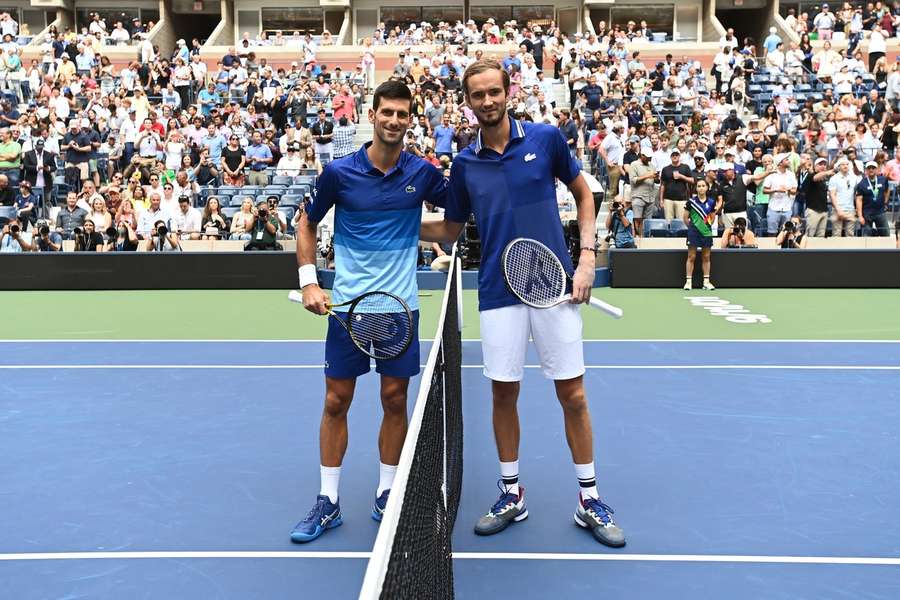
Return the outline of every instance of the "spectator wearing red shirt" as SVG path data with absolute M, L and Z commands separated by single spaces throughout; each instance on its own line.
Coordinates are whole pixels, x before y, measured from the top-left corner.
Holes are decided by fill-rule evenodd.
M 346 84 L 341 86 L 340 91 L 334 98 L 332 102 L 333 114 L 334 121 L 336 121 L 345 116 L 350 121 L 355 122 L 355 101 L 350 92 L 350 88 Z

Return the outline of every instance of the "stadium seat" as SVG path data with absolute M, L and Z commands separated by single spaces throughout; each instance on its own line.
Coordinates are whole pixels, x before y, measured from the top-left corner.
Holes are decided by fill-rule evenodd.
M 280 207 L 276 210 L 283 215 L 288 226 L 288 231 L 292 231 L 291 222 L 297 210 L 293 207 L 285 206 L 278 206 Z
M 279 206 L 287 207 L 288 206 L 292 207 L 297 208 L 303 200 L 303 196 L 294 194 L 285 194 L 280 198 Z
M 687 231 L 688 227 L 682 220 L 678 219 L 673 219 L 668 223 L 669 233 L 670 237 L 687 237 Z
M 277 185 L 290 186 L 293 182 L 294 178 L 290 176 L 277 175 L 272 178 L 271 184 Z
M 242 194 L 243 195 L 238 195 L 231 197 L 230 201 L 228 202 L 229 206 L 233 206 L 240 207 L 242 204 L 243 200 L 246 196 Z
M 668 225 L 665 219 L 646 219 L 643 223 L 644 233 L 643 231 L 645 237 L 669 237 L 669 232 Z
M 0 225 L 6 224 L 8 222 L 16 215 L 16 208 L 13 206 L 0 206 Z

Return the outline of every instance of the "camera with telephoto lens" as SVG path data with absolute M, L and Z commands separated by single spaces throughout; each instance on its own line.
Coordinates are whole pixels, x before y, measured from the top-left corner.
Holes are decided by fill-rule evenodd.
M 20 226 L 15 224 L 11 224 L 9 228 L 9 233 L 12 235 L 17 235 L 20 231 Z
M 614 212 L 618 212 L 622 207 L 622 203 L 618 201 L 614 201 L 611 206 L 611 210 Z
M 45 237 L 49 235 L 50 231 L 49 225 L 43 224 L 39 227 L 39 234 L 41 237 Z
M 732 231 L 734 235 L 739 236 L 743 236 L 745 231 L 745 228 L 741 226 L 734 226 Z
M 159 237 L 163 237 L 167 236 L 168 232 L 167 226 L 163 225 L 159 225 L 157 228 L 157 233 Z
M 258 211 L 258 217 L 263 220 L 267 219 L 268 212 L 266 209 L 260 208 Z
M 795 226 L 793 222 L 791 221 L 787 221 L 784 225 L 784 231 L 788 233 L 793 233 L 795 230 Z
M 118 230 L 114 227 L 110 226 L 112 227 L 107 228 L 106 233 L 106 235 L 108 239 L 112 239 L 116 238 L 118 234 Z

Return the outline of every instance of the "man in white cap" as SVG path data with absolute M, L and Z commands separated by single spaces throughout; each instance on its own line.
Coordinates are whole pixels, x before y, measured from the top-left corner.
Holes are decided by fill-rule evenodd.
M 631 201 L 634 217 L 635 232 L 638 237 L 642 237 L 644 219 L 653 218 L 657 207 L 656 199 L 654 195 L 654 182 L 657 175 L 656 170 L 650 160 L 653 155 L 652 149 L 646 146 L 641 149 L 639 159 L 630 163 L 627 168 L 631 192 Z
M 850 169 L 850 161 L 845 157 L 841 157 L 837 163 L 838 172 L 831 177 L 828 188 L 830 200 L 833 207 L 832 222 L 832 236 L 837 237 L 855 237 L 856 220 L 855 190 L 859 179 Z
M 682 164 L 680 152 L 676 147 L 670 151 L 671 164 L 663 168 L 660 175 L 659 204 L 665 211 L 665 218 L 670 221 L 674 219 L 683 220 L 685 202 L 690 198 L 692 186 L 695 182 L 691 169 L 687 165 Z
M 767 230 L 769 235 L 776 235 L 786 221 L 790 220 L 793 205 L 793 201 L 797 191 L 797 180 L 792 170 L 788 169 L 790 156 L 787 152 L 775 156 L 776 171 L 767 176 L 763 182 L 764 192 L 769 195 L 769 204 L 767 214 Z
M 606 164 L 608 177 L 607 199 L 613 200 L 617 198 L 619 194 L 619 182 L 623 172 L 622 168 L 624 155 L 624 147 L 621 136 L 623 132 L 623 127 L 620 122 L 612 126 L 612 132 L 605 137 L 598 150 L 600 155 Z
M 828 3 L 823 3 L 821 7 L 821 12 L 815 16 L 813 23 L 815 31 L 818 33 L 820 39 L 825 40 L 831 40 L 836 18 L 834 14 L 830 12 Z

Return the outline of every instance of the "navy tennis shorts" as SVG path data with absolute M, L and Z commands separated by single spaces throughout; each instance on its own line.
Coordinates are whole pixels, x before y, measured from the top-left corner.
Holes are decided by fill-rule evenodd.
M 350 379 L 366 374 L 370 371 L 371 358 L 360 350 L 352 341 L 349 334 L 340 323 L 336 322 L 335 317 L 329 317 L 325 349 L 325 361 L 324 370 L 327 377 Z M 399 378 L 409 378 L 419 374 L 420 368 L 420 354 L 418 329 L 419 321 L 419 311 L 415 309 L 412 313 L 413 321 L 413 333 L 410 345 L 405 352 L 398 357 L 388 360 L 376 359 L 376 373 Z
M 711 248 L 713 243 L 713 237 L 702 235 L 696 228 L 691 225 L 688 229 L 687 234 L 687 246 L 697 248 Z

